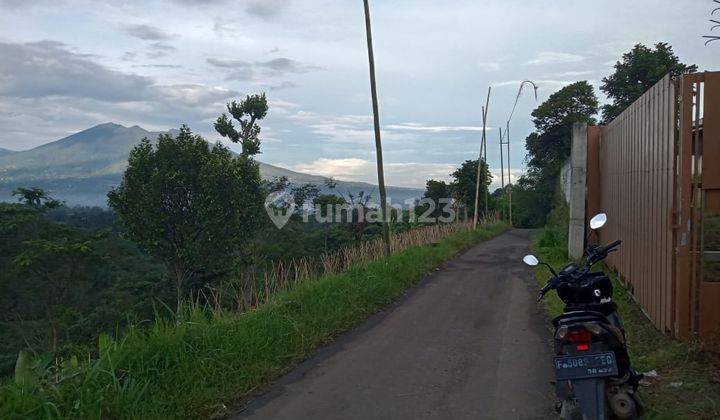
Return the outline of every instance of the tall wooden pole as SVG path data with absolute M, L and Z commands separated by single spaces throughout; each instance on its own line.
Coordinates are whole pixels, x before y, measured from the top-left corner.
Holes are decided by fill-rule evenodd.
M 483 126 L 482 129 L 482 138 L 480 148 L 480 152 L 478 158 L 478 162 L 476 178 L 475 203 L 473 225 L 473 230 L 476 230 L 479 212 L 480 177 L 482 166 L 483 151 L 486 150 L 486 129 L 487 113 L 489 104 L 489 100 L 491 89 L 489 86 L 485 105 L 482 109 Z
M 488 144 L 487 137 L 485 131 L 487 116 L 487 106 L 485 109 L 483 127 L 483 135 L 484 139 L 483 141 L 483 145 L 484 153 L 483 151 L 484 158 L 483 156 L 483 161 L 485 168 L 488 168 L 487 161 L 487 142 Z M 489 197 L 489 188 L 483 188 L 484 202 L 484 208 L 483 216 L 486 220 L 487 218 L 489 207 L 488 203 Z
M 479 151 L 477 168 L 476 173 L 476 185 L 474 203 L 474 207 L 473 230 L 476 229 L 479 216 L 479 207 L 480 187 L 482 164 L 483 152 L 485 139 L 484 132 L 484 126 L 483 129 L 483 134 L 481 138 L 480 150 Z M 484 107 L 482 107 L 483 122 L 485 120 L 485 116 L 486 112 Z
M 500 159 L 501 167 L 501 186 L 504 191 L 505 184 L 504 181 L 504 165 L 503 146 L 503 142 L 502 129 L 503 128 L 499 127 L 500 143 L 499 141 L 500 146 L 500 150 L 501 160 Z
M 382 218 L 382 234 L 383 238 L 385 255 L 390 256 L 389 216 L 387 209 L 386 193 L 384 176 L 382 150 L 377 93 L 375 73 L 375 66 L 372 42 L 371 25 L 369 6 L 368 0 L 364 0 L 364 6 L 369 67 L 372 102 L 377 165 L 379 193 L 380 194 Z
M 509 220 L 509 224 L 512 228 L 513 225 L 512 218 L 512 188 L 510 158 L 510 145 L 509 124 L 509 120 L 506 127 L 507 145 L 507 151 L 508 183 L 508 204 Z

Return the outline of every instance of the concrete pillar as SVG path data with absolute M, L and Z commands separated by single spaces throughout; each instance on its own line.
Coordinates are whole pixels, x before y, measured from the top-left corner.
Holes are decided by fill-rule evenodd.
M 583 123 L 577 123 L 573 125 L 572 133 L 571 154 L 570 163 L 571 167 L 570 176 L 569 224 L 568 245 L 568 253 L 571 258 L 576 259 L 582 257 L 584 250 L 585 235 L 586 183 L 587 161 L 587 124 Z

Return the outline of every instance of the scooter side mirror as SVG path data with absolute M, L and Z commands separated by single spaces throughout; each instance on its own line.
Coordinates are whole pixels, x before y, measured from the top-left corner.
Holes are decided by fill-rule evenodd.
M 534 255 L 530 254 L 523 257 L 523 262 L 529 266 L 536 266 L 540 263 L 539 261 Z
M 605 225 L 607 221 L 607 215 L 604 213 L 600 213 L 596 215 L 590 220 L 590 229 L 595 230 L 599 229 Z

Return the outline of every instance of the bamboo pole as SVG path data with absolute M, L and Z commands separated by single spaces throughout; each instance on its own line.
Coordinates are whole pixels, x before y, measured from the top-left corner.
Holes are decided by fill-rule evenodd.
M 483 160 L 485 168 L 488 168 L 487 161 L 487 143 L 488 143 L 485 129 L 486 125 L 487 115 L 487 105 L 485 109 L 483 121 L 483 147 L 484 151 L 483 156 L 484 154 Z M 489 196 L 489 188 L 483 188 L 484 200 L 484 208 L 483 216 L 486 220 L 487 218 L 489 208 L 488 204 Z
M 375 71 L 375 67 L 372 41 L 370 13 L 368 0 L 364 0 L 364 6 L 369 67 L 374 126 L 378 179 L 378 184 L 381 204 L 382 220 L 382 234 L 384 245 L 384 251 L 386 256 L 390 256 L 390 243 L 389 226 L 384 175 L 382 151 L 378 104 Z
M 509 224 L 511 228 L 513 226 L 512 217 L 512 187 L 510 159 L 510 145 L 509 124 L 509 120 L 506 127 L 507 147 L 507 157 L 508 179 L 508 204 Z
M 489 101 L 491 90 L 489 86 L 486 101 L 486 105 L 482 109 L 483 126 L 482 131 L 482 138 L 480 148 L 480 152 L 478 158 L 478 163 L 476 177 L 476 182 L 475 201 L 473 225 L 473 230 L 476 230 L 479 212 L 478 206 L 479 207 L 480 180 L 480 176 L 482 165 L 483 150 L 487 148 L 485 147 L 486 135 L 486 128 L 487 112 L 489 104 Z
M 504 165 L 503 146 L 503 142 L 502 129 L 503 128 L 499 127 L 499 132 L 500 142 L 499 140 L 500 148 L 500 153 L 501 157 L 500 161 L 501 165 L 501 186 L 504 191 L 505 184 L 504 181 Z

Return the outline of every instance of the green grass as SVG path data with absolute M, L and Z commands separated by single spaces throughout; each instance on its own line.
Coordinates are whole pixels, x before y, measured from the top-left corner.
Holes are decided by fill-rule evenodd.
M 713 419 L 720 418 L 720 366 L 717 355 L 706 351 L 697 342 L 682 342 L 672 339 L 658 331 L 644 315 L 627 290 L 618 280 L 617 274 L 609 270 L 605 270 L 614 282 L 614 297 L 624 321 L 628 338 L 628 345 L 632 361 L 638 371 L 645 372 L 654 370 L 659 374 L 658 378 L 649 380 L 650 386 L 640 388 L 640 396 L 646 407 L 646 418 L 657 419 Z M 546 227 L 537 234 L 534 245 L 534 251 L 540 259 L 558 268 L 568 262 L 565 239 L 553 229 Z M 544 301 L 551 316 L 556 316 L 562 312 L 563 304 L 552 291 L 546 296 Z M 548 270 L 540 266 L 536 271 L 538 285 L 544 285 L 549 276 Z
M 117 342 L 101 336 L 98 358 L 78 362 L 73 359 L 47 366 L 41 363 L 0 386 L 0 419 L 39 418 L 205 418 L 222 415 L 242 398 L 282 374 L 313 353 L 317 347 L 332 341 L 334 336 L 352 328 L 399 296 L 428 272 L 467 246 L 493 237 L 507 229 L 502 223 L 481 228 L 475 232 L 463 232 L 446 238 L 434 246 L 413 247 L 384 259 L 335 275 L 326 276 L 300 284 L 293 290 L 279 294 L 257 310 L 245 313 L 221 312 L 212 313 L 196 308 L 188 308 L 182 323 L 163 321 L 160 317 L 151 328 L 132 329 Z

